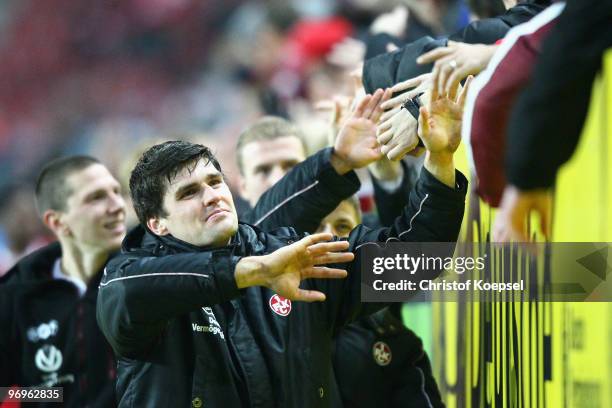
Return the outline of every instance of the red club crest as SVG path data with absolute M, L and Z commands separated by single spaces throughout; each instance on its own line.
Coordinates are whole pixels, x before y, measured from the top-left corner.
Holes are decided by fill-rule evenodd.
M 392 353 L 390 348 L 385 342 L 379 341 L 374 344 L 372 351 L 374 360 L 377 364 L 381 366 L 386 366 L 391 362 L 392 358 Z
M 269 305 L 272 311 L 281 316 L 288 316 L 291 311 L 291 301 L 276 294 L 271 297 L 269 301 Z

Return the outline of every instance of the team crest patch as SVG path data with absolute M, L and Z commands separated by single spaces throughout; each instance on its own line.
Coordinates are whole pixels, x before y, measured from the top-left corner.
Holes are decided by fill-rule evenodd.
M 276 294 L 270 298 L 269 303 L 270 308 L 277 314 L 281 316 L 288 316 L 291 311 L 291 301 Z
M 392 358 L 392 353 L 390 348 L 385 342 L 379 341 L 374 344 L 372 351 L 374 360 L 377 364 L 381 366 L 386 366 L 391 362 Z

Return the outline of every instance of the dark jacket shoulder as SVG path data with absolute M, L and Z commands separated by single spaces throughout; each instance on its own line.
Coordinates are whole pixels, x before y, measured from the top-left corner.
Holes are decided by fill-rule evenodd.
M 0 278 L 0 284 L 6 284 L 23 283 L 50 279 L 53 266 L 56 260 L 60 258 L 62 254 L 61 247 L 59 242 L 54 242 L 29 254 L 16 263 L 7 273 Z

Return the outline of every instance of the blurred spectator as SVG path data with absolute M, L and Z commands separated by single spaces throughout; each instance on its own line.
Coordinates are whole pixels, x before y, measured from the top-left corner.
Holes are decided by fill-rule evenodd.
M 36 207 L 43 222 L 54 234 L 59 242 L 47 245 L 21 260 L 0 279 L 0 386 L 18 385 L 24 387 L 63 387 L 63 406 L 72 407 L 92 406 L 107 407 L 115 405 L 114 391 L 115 363 L 111 350 L 101 334 L 96 323 L 96 299 L 104 265 L 114 252 L 118 250 L 125 234 L 125 205 L 120 193 L 120 185 L 105 167 L 94 158 L 85 156 L 73 156 L 52 161 L 42 170 L 36 185 Z

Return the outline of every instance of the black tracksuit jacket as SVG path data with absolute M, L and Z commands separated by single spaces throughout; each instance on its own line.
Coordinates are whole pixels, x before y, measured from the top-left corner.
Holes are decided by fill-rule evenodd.
M 114 392 L 116 365 L 113 352 L 97 325 L 95 307 L 102 270 L 92 279 L 85 295 L 80 299 L 76 289 L 71 283 L 51 278 L 54 262 L 61 257 L 60 243 L 54 243 L 25 257 L 0 279 L 0 386 L 20 385 L 29 386 L 44 384 L 64 387 L 64 407 L 108 407 L 117 405 Z M 298 228 L 308 231 L 318 226 L 317 217 L 322 218 L 334 209 L 340 201 L 349 197 L 359 189 L 360 184 L 355 172 L 350 172 L 341 176 L 336 173 L 328 160 L 333 149 L 323 149 L 299 165 L 268 192 L 250 213 L 249 222 L 265 225 L 285 225 L 284 221 L 292 214 Z M 37 330 L 47 334 L 42 337 L 27 334 Z M 61 364 L 54 370 L 50 369 L 61 360 Z M 295 217 L 301 213 L 304 217 Z
M 343 406 L 347 408 L 369 408 L 377 405 L 386 407 L 439 408 L 444 406 L 428 357 L 423 348 L 421 339 L 403 324 L 395 307 L 393 311 L 388 307 L 372 315 L 363 317 L 345 327 L 337 333 L 332 353 L 332 359 L 338 394 L 330 395 L 332 405 Z M 302 173 L 312 166 L 303 166 L 301 170 L 290 176 L 297 181 L 293 193 L 282 187 L 281 192 L 288 197 L 273 205 L 270 200 L 275 196 L 274 192 L 264 195 L 256 207 L 242 215 L 241 220 L 250 220 L 266 232 L 287 225 L 308 228 L 305 232 L 314 232 L 324 215 L 321 206 L 305 208 L 314 196 L 318 200 L 334 198 L 330 191 L 338 192 L 351 187 L 344 182 L 334 185 L 341 176 L 328 176 L 326 182 L 320 185 L 308 175 Z M 364 224 L 372 228 L 391 225 L 397 216 L 401 213 L 418 178 L 418 171 L 401 161 L 404 174 L 401 185 L 393 192 L 388 192 L 373 178 L 374 197 L 378 214 L 363 220 Z M 372 350 L 382 344 L 391 349 L 389 363 L 378 362 Z M 325 164 L 325 155 L 317 159 L 313 157 L 311 161 Z M 339 200 L 330 206 L 339 204 Z
M 102 270 L 91 280 L 84 295 L 80 297 L 76 287 L 70 282 L 51 278 L 54 262 L 61 257 L 61 246 L 57 243 L 53 243 L 27 256 L 14 266 L 0 281 L 0 386 L 18 385 L 23 387 L 44 385 L 64 388 L 64 407 L 111 407 L 116 405 L 114 392 L 115 362 L 112 350 L 105 340 L 96 323 L 95 311 L 98 286 L 102 274 Z M 40 404 L 36 405 L 55 407 L 58 403 Z
M 350 249 L 356 253 L 355 261 L 342 265 L 349 273 L 348 278 L 340 280 L 306 280 L 302 288 L 320 290 L 327 294 L 326 302 L 281 304 L 272 291 L 263 287 L 237 288 L 234 276 L 235 266 L 242 257 L 266 254 L 301 238 L 292 228 L 281 228 L 272 234 L 242 223 L 228 247 L 214 249 L 199 248 L 170 237 L 156 237 L 141 228 L 132 231 L 125 240 L 121 254 L 108 263 L 100 285 L 97 313 L 99 325 L 118 357 L 118 376 L 117 393 L 122 407 L 152 406 L 261 407 L 325 407 L 331 405 L 334 385 L 331 363 L 332 336 L 342 326 L 360 316 L 370 314 L 381 305 L 360 303 L 360 247 L 366 243 L 394 240 L 429 242 L 456 242 L 462 219 L 467 182 L 464 176 L 457 172 L 457 188 L 453 189 L 442 184 L 424 169 L 403 213 L 390 228 L 373 230 L 360 226 L 350 233 Z

